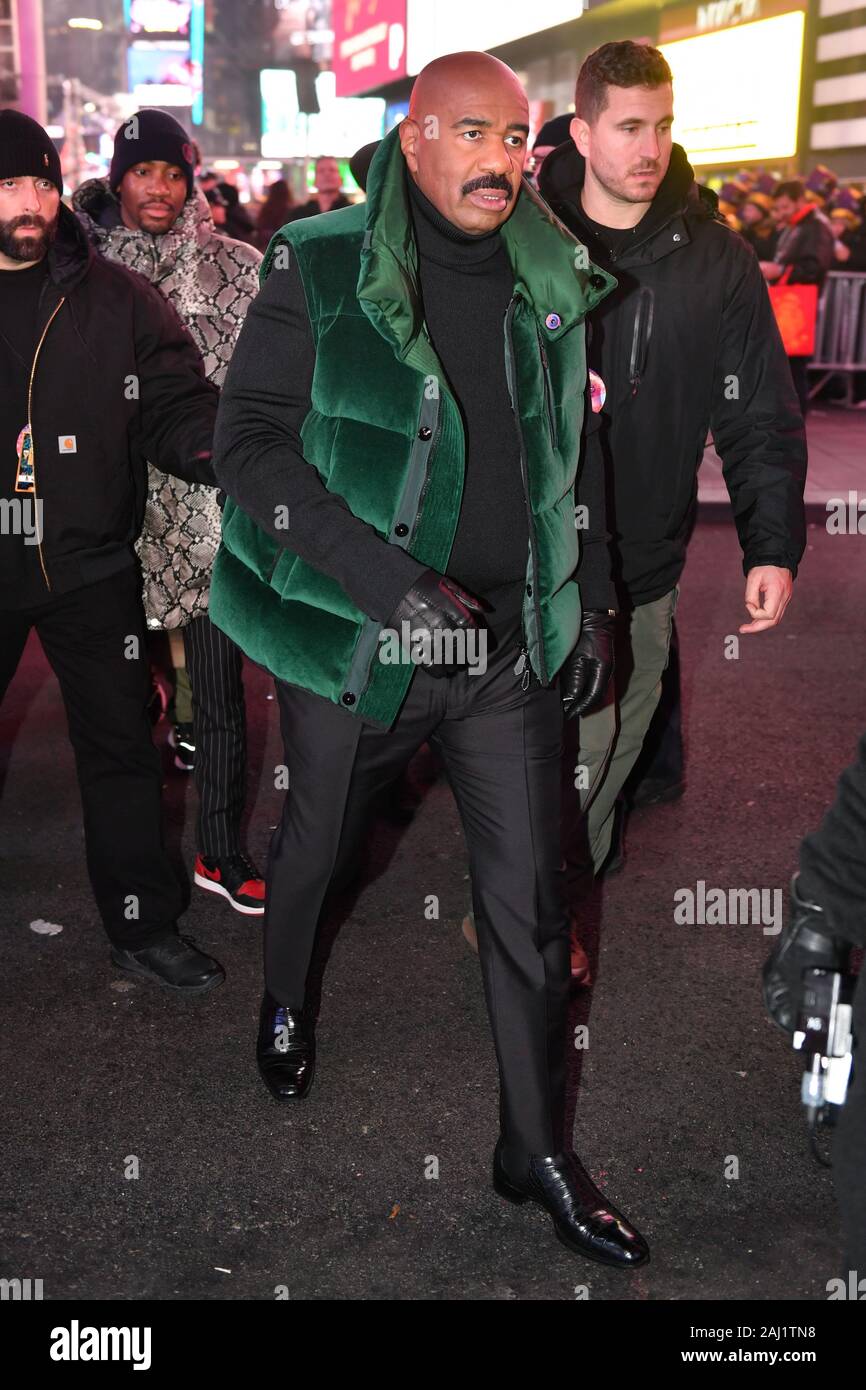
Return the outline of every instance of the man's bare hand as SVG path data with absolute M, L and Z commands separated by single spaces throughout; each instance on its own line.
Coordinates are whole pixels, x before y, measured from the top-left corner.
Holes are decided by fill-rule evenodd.
M 747 575 L 745 594 L 745 605 L 753 621 L 739 627 L 739 633 L 756 633 L 778 625 L 792 596 L 793 578 L 790 569 L 769 565 L 752 568 Z

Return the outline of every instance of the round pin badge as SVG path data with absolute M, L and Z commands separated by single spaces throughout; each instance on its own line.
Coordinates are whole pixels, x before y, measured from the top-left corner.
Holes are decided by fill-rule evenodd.
M 558 329 L 561 325 L 562 319 L 556 312 L 551 312 L 546 316 L 545 325 L 548 329 L 553 330 Z
M 594 370 L 589 369 L 589 377 L 591 401 L 591 408 L 593 413 L 599 413 L 603 407 L 606 397 L 606 388 L 602 379 Z

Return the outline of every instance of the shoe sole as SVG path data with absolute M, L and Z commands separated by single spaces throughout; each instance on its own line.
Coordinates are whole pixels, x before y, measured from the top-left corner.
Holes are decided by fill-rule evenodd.
M 194 875 L 194 881 L 196 885 L 208 891 L 214 892 L 224 897 L 236 911 L 246 915 L 264 915 L 264 904 L 260 907 L 251 907 L 240 904 L 234 899 L 225 887 L 211 880 L 205 878 L 196 871 Z
M 641 1267 L 649 1263 L 649 1255 L 634 1264 L 624 1264 L 593 1253 L 584 1247 L 573 1242 L 563 1233 L 546 1207 L 531 1194 L 523 1192 L 505 1183 L 499 1177 L 494 1177 L 492 1185 L 497 1194 L 514 1205 L 522 1205 L 529 1200 L 542 1209 L 551 1219 L 557 1239 L 572 1253 L 608 1267 L 628 1271 Z
M 314 1058 L 311 1070 L 309 1082 L 303 1094 L 293 1095 L 280 1095 L 276 1094 L 259 1070 L 259 1075 L 262 1082 L 271 1097 L 276 1103 L 281 1105 L 301 1102 L 307 1099 L 314 1083 L 316 1066 Z
M 225 981 L 225 974 L 216 976 L 204 984 L 197 986 L 183 986 L 171 984 L 152 972 L 119 964 L 112 959 L 112 963 L 119 972 L 133 979 L 141 980 L 182 995 L 198 995 L 205 994 Z

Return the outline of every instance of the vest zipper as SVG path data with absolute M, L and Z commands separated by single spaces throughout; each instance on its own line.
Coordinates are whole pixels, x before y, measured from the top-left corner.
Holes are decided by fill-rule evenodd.
M 35 435 L 32 416 L 32 391 L 38 357 L 48 331 L 54 319 L 65 301 L 65 295 L 60 300 L 51 314 L 43 330 L 35 351 L 28 382 L 27 405 L 27 423 L 30 432 L 31 454 L 31 464 L 33 471 L 33 498 L 37 499 L 37 484 Z M 41 569 L 49 592 L 51 588 L 46 569 L 43 555 L 41 538 L 37 544 Z
M 382 625 L 376 620 L 368 618 L 363 626 L 352 662 L 346 686 L 348 691 L 356 695 L 356 700 L 360 700 L 366 692 L 371 680 L 373 661 L 377 648 L 379 634 L 382 630 Z M 414 538 L 420 520 L 424 501 L 430 481 L 435 450 L 441 433 L 441 399 L 437 411 L 436 424 L 428 453 L 425 479 L 420 492 L 411 534 Z M 353 680 L 359 682 L 358 689 L 353 688 Z
M 435 428 L 427 458 L 427 463 L 425 477 L 419 497 L 412 529 L 412 538 L 416 533 L 421 517 L 424 503 L 431 478 L 432 466 L 436 448 L 441 432 L 441 399 L 440 399 Z
M 537 540 L 529 492 L 528 469 L 524 439 L 519 419 L 512 326 L 514 312 L 519 296 L 514 295 L 510 300 L 504 321 L 505 343 L 506 378 L 514 421 L 519 443 L 520 462 L 527 516 L 530 551 L 530 565 L 532 597 L 536 623 L 536 631 L 539 653 L 540 676 L 544 685 L 549 683 L 544 650 L 541 613 L 538 590 Z
M 552 394 L 552 386 L 549 371 L 549 363 L 541 334 L 536 325 L 536 330 L 540 353 L 543 377 L 545 402 L 551 442 L 554 449 L 558 449 L 558 440 Z
M 528 663 L 528 650 L 524 642 L 521 644 L 517 662 L 514 667 L 514 674 L 518 676 L 522 675 L 521 685 L 521 689 L 524 693 L 529 685 L 531 677 L 531 669 Z

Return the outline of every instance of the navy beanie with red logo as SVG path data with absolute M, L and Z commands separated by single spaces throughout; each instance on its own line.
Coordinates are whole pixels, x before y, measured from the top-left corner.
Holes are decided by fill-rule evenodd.
M 0 113 L 0 179 L 24 177 L 43 178 L 51 181 L 62 196 L 63 186 L 60 157 L 50 137 L 40 124 L 24 113 L 11 109 L 2 109 Z
M 116 192 L 126 172 L 137 164 L 154 161 L 162 161 L 180 167 L 186 176 L 188 198 L 193 192 L 195 150 L 189 136 L 177 120 L 168 113 L 156 108 L 147 108 L 136 113 L 125 121 L 115 135 L 114 151 L 109 170 L 109 183 L 112 191 Z

